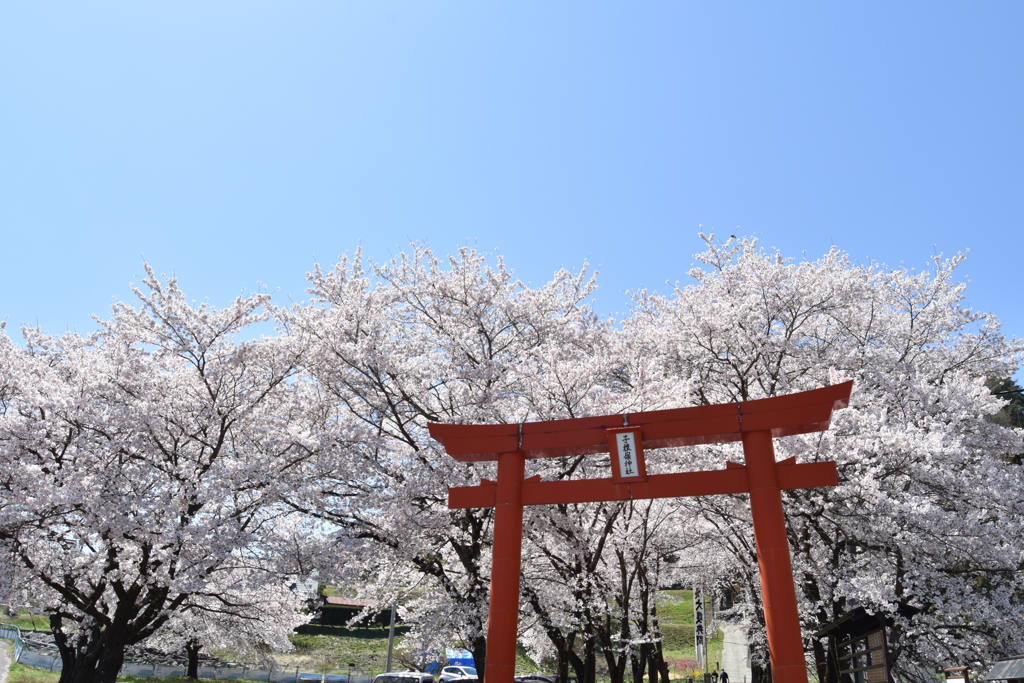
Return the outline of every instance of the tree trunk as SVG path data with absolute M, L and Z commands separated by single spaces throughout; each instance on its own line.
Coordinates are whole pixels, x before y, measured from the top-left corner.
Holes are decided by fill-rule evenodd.
M 568 683 L 569 672 L 569 657 L 567 651 L 569 649 L 571 641 L 563 641 L 562 645 L 557 648 L 556 671 L 555 675 L 556 683 Z
M 73 673 L 76 667 L 77 660 L 75 650 L 68 638 L 62 631 L 62 617 L 58 614 L 51 614 L 49 619 L 51 632 L 54 636 L 55 644 L 61 657 L 62 665 L 62 672 L 58 683 L 69 683 L 70 677 Z
M 653 653 L 651 666 L 652 670 L 652 681 L 654 681 L 653 671 L 657 671 L 660 677 L 661 683 L 670 683 L 669 665 L 664 656 L 664 640 L 660 638 Z M 659 636 L 664 636 L 661 633 L 659 627 Z
M 483 681 L 486 674 L 486 636 L 478 636 L 471 639 L 468 644 L 468 648 L 473 656 L 475 668 L 477 669 L 479 680 Z
M 832 639 L 828 638 L 827 645 L 823 645 L 820 639 L 814 638 L 812 641 L 812 648 L 814 655 L 816 667 L 819 683 L 839 683 L 838 673 L 831 649 Z
M 185 644 L 185 649 L 187 660 L 187 665 L 186 676 L 198 680 L 199 656 L 201 645 L 197 640 L 192 640 Z
M 581 658 L 574 648 L 577 637 L 576 632 L 571 632 L 571 636 L 567 639 L 565 651 L 568 663 L 573 669 L 578 683 L 594 683 L 596 679 L 596 662 L 593 651 L 593 638 L 585 637 L 583 649 L 583 657 Z M 566 669 L 564 683 L 568 683 L 568 669 Z
M 583 647 L 583 658 L 579 656 L 571 645 L 567 650 L 569 661 L 577 678 L 577 683 L 596 683 L 596 658 L 595 639 L 591 636 L 584 636 Z
M 112 626 L 98 623 L 94 620 L 87 618 L 80 623 L 73 639 L 61 630 L 62 618 L 58 615 L 51 615 L 50 626 L 63 662 L 59 683 L 114 683 L 123 665 L 125 649 L 127 645 L 127 634 Z
M 596 683 L 596 663 L 597 659 L 596 646 L 596 640 L 590 637 L 585 648 L 584 669 L 584 677 L 579 679 L 579 683 Z
M 582 659 L 574 649 L 578 634 L 574 631 L 570 631 L 568 635 L 560 640 L 561 645 L 558 649 L 558 668 L 556 674 L 556 683 L 569 683 L 569 669 L 572 668 L 578 682 L 582 683 L 586 677 L 585 655 Z
M 629 662 L 634 683 L 644 683 L 644 679 L 648 660 L 645 651 L 648 646 L 645 644 L 637 648 L 630 646 Z
M 648 659 L 649 679 L 650 683 L 669 683 L 668 666 L 664 659 L 662 643 L 659 639 L 652 648 Z
M 625 669 L 627 662 L 627 658 L 621 654 L 616 652 L 610 640 L 603 647 L 607 668 L 608 666 L 609 678 L 611 683 L 625 683 Z

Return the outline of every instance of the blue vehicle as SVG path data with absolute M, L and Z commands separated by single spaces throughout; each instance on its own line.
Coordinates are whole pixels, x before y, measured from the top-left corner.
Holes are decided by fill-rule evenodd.
M 466 649 L 458 648 L 446 648 L 445 654 L 448 661 L 448 666 L 458 666 L 475 668 L 475 662 L 472 653 Z

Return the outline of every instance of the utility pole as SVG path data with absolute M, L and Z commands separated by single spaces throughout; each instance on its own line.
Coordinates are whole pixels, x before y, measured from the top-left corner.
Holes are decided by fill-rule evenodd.
M 396 615 L 397 597 L 393 601 L 391 609 L 386 664 L 386 674 L 392 671 L 392 661 Z

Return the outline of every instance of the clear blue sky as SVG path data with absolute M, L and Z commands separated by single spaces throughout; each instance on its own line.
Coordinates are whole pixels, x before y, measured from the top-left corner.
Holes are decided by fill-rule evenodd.
M 539 285 L 561 266 L 576 268 L 586 259 L 601 272 L 598 306 L 604 313 L 627 310 L 625 291 L 682 280 L 700 246 L 697 231 L 756 236 L 790 256 L 815 258 L 836 244 L 858 260 L 926 268 L 933 253 L 972 250 L 963 271 L 972 305 L 999 314 L 1011 335 L 1024 336 L 1018 274 L 1024 237 L 1024 2 L 978 2 L 484 2 L 339 0 L 328 2 L 40 2 L 0 5 L 0 317 L 50 330 L 91 330 L 90 314 L 106 315 L 112 298 L 128 298 L 144 257 L 159 271 L 176 274 L 188 295 L 219 305 L 261 283 L 296 301 L 304 298 L 304 276 L 316 260 L 328 264 L 358 245 L 379 261 L 419 240 L 446 254 L 465 244 L 502 253 L 521 278 Z

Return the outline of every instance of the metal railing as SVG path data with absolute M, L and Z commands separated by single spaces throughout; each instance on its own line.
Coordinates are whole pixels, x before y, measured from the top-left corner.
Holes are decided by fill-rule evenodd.
M 351 668 L 348 673 L 308 672 L 296 667 L 266 669 L 235 663 L 226 663 L 222 666 L 203 665 L 199 667 L 198 674 L 199 679 L 264 681 L 270 683 L 371 683 L 371 677 L 361 668 Z M 14 660 L 22 664 L 54 672 L 62 671 L 61 657 L 50 648 L 42 647 L 25 641 L 16 625 L 0 623 L 0 638 L 13 641 L 15 647 Z M 171 657 L 131 659 L 127 658 L 118 675 L 154 678 L 164 678 L 186 676 L 186 661 Z
M 14 645 L 14 660 L 18 662 L 24 648 L 24 642 L 22 639 L 20 630 L 17 626 L 0 623 L 0 638 L 13 641 Z

